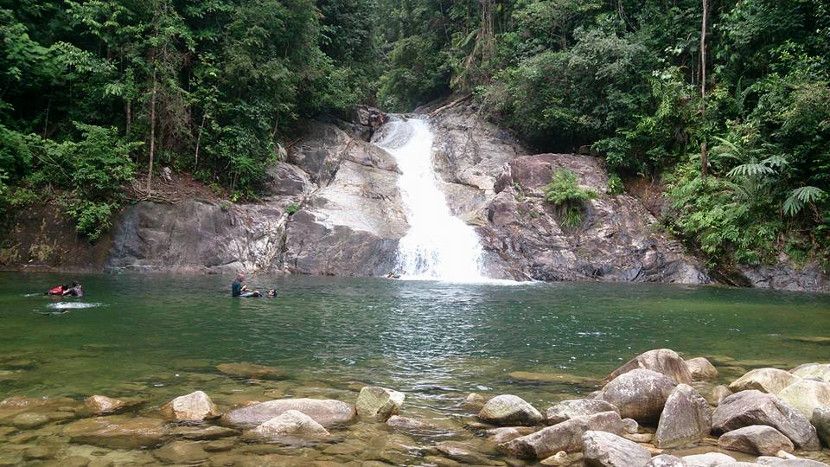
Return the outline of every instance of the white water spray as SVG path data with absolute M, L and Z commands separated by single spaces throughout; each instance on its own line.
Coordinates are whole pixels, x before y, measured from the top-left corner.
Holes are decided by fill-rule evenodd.
M 451 213 L 444 193 L 439 189 L 432 162 L 434 136 L 427 123 L 421 119 L 391 121 L 374 143 L 388 151 L 396 160 L 401 172 L 398 184 L 407 213 L 407 218 L 410 228 L 399 244 L 398 272 L 406 279 L 424 279 L 460 282 L 477 282 L 486 280 L 482 275 L 480 269 L 483 250 L 475 230 Z

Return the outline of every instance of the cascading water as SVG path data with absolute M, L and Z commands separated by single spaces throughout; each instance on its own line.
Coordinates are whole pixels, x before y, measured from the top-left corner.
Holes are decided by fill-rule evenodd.
M 439 189 L 432 162 L 433 134 L 425 120 L 415 118 L 406 120 L 392 120 L 374 142 L 394 156 L 401 171 L 398 184 L 406 211 L 410 228 L 399 244 L 398 271 L 405 279 L 427 279 L 460 282 L 474 282 L 486 280 L 482 275 L 480 269 L 483 250 L 478 236 L 474 229 L 451 213 L 444 193 Z

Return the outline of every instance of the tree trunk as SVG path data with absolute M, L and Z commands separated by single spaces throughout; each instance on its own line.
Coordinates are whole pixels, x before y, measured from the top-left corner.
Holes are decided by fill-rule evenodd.
M 195 152 L 194 171 L 198 165 L 200 148 L 200 142 L 204 125 L 206 120 L 206 114 L 204 114 L 199 129 L 196 143 Z
M 707 62 L 706 55 L 706 42 L 708 15 L 708 0 L 702 0 L 702 4 L 703 10 L 700 49 L 700 53 L 701 59 L 700 63 L 701 87 L 701 114 L 705 126 L 706 114 L 706 66 Z M 701 176 L 705 179 L 708 172 L 708 149 L 705 135 L 701 146 Z
M 155 152 L 155 140 L 156 118 L 156 107 L 157 85 L 157 74 L 155 69 L 153 75 L 153 85 L 151 97 L 150 120 L 150 136 L 149 159 L 149 164 L 147 186 L 148 193 L 152 193 L 152 181 L 153 167 Z

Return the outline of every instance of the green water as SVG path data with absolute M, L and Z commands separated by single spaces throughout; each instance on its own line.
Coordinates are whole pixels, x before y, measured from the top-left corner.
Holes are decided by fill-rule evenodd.
M 365 279 L 252 277 L 251 285 L 277 288 L 281 295 L 275 299 L 231 299 L 228 292 L 231 276 L 99 275 L 64 277 L 53 275 L 3 273 L 0 282 L 0 399 L 11 395 L 83 398 L 92 394 L 143 397 L 152 409 L 174 396 L 202 388 L 225 409 L 252 400 L 293 396 L 333 397 L 351 402 L 364 383 L 390 387 L 407 393 L 406 410 L 436 418 L 461 413 L 460 401 L 471 391 L 487 393 L 510 392 L 524 397 L 542 409 L 556 400 L 593 390 L 590 384 L 543 383 L 518 379 L 510 375 L 514 370 L 600 378 L 640 351 L 661 347 L 671 347 L 686 356 L 711 356 L 726 380 L 745 369 L 760 366 L 788 367 L 829 358 L 830 346 L 796 339 L 830 335 L 830 296 L 707 287 L 581 283 L 498 285 L 468 285 Z M 250 362 L 277 367 L 287 372 L 282 382 L 245 381 L 220 374 L 216 364 Z M 66 302 L 95 304 L 89 308 L 62 310 L 51 308 L 57 300 L 28 294 L 40 292 L 63 280 L 80 279 L 88 295 Z

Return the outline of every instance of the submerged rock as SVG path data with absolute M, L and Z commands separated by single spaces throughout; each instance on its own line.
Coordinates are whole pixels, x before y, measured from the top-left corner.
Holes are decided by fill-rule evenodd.
M 335 400 L 313 399 L 278 399 L 255 404 L 230 411 L 222 417 L 222 422 L 229 425 L 240 427 L 252 427 L 257 426 L 290 410 L 294 410 L 304 413 L 325 427 L 349 423 L 355 418 L 356 414 L 355 408 L 350 404 Z
M 611 433 L 599 431 L 588 431 L 583 435 L 584 451 L 584 457 L 589 465 L 608 467 L 645 467 L 651 459 L 651 455 L 647 450 L 636 443 Z
M 506 394 L 497 396 L 489 400 L 483 407 L 479 413 L 478 418 L 485 422 L 503 426 L 518 425 L 535 425 L 541 423 L 543 419 L 542 414 L 530 404 L 519 397 L 514 395 Z
M 79 420 L 65 426 L 62 433 L 74 443 L 88 444 L 111 449 L 134 449 L 152 447 L 162 444 L 168 436 L 164 421 L 143 417 L 137 417 L 131 418 L 119 416 L 110 416 Z
M 605 382 L 607 383 L 621 375 L 635 369 L 645 369 L 661 373 L 669 377 L 676 383 L 690 384 L 692 381 L 692 375 L 684 360 L 674 351 L 670 349 L 655 349 L 643 353 L 637 356 L 607 376 Z
M 708 435 L 712 425 L 711 409 L 705 399 L 691 387 L 681 383 L 670 394 L 660 417 L 655 437 L 657 448 L 673 448 L 696 443 Z
M 251 379 L 282 379 L 285 375 L 282 370 L 274 367 L 250 363 L 225 363 L 217 365 L 216 369 L 222 373 L 230 376 Z
M 553 425 L 575 417 L 610 411 L 618 411 L 618 409 L 612 404 L 603 400 L 593 399 L 575 399 L 561 401 L 546 410 L 545 417 L 547 425 Z
M 460 442 L 450 441 L 444 441 L 436 444 L 436 448 L 440 453 L 448 458 L 466 465 L 493 465 L 494 463 L 481 454 L 476 452 L 475 448 Z
M 221 414 L 207 394 L 201 391 L 195 391 L 195 392 L 182 396 L 177 397 L 161 407 L 161 412 L 166 418 L 183 421 L 202 421 L 206 419 L 219 417 Z
M 362 387 L 356 402 L 356 410 L 358 415 L 362 418 L 369 418 L 384 422 L 392 416 L 398 414 L 405 398 L 405 394 L 390 389 L 374 386 Z
M 205 426 L 201 424 L 194 426 L 180 426 L 173 428 L 170 432 L 171 436 L 177 437 L 190 440 L 214 440 L 239 435 L 238 431 L 230 428 L 215 426 Z
M 718 440 L 718 446 L 724 449 L 742 452 L 755 455 L 765 455 L 770 456 L 774 455 L 780 451 L 793 452 L 794 447 L 791 441 L 779 431 L 772 427 L 760 425 L 752 425 L 728 432 L 722 435 Z
M 484 396 L 478 393 L 470 393 L 465 399 L 462 405 L 465 409 L 470 410 L 475 412 L 479 412 L 484 405 L 488 399 Z
M 196 443 L 183 441 L 174 441 L 152 452 L 153 454 L 160 462 L 167 464 L 183 465 L 192 464 L 200 464 L 206 461 L 210 456 L 201 445 Z
M 275 441 L 283 440 L 291 438 L 321 438 L 328 437 L 330 434 L 323 426 L 307 415 L 301 412 L 294 410 L 289 410 L 284 413 L 261 424 L 246 434 L 246 438 L 257 438 Z
M 730 384 L 729 389 L 733 392 L 737 392 L 749 390 L 756 390 L 767 393 L 773 394 L 777 394 L 799 378 L 786 371 L 774 368 L 759 368 L 748 372 Z
M 752 425 L 766 425 L 775 428 L 789 438 L 796 446 L 806 450 L 814 450 L 819 449 L 819 444 L 815 429 L 803 415 L 782 401 L 778 397 L 755 390 L 747 390 L 732 395 L 724 399 L 713 413 L 713 433 L 723 433 Z
M 830 407 L 830 383 L 822 381 L 818 381 L 806 379 L 799 379 L 794 382 L 779 392 L 778 395 L 781 399 L 800 412 L 807 418 L 811 419 L 814 409 L 824 407 Z
M 93 395 L 84 400 L 85 405 L 91 414 L 96 415 L 101 415 L 112 414 L 127 409 L 131 404 L 119 399 L 115 399 L 100 395 Z
M 622 420 L 617 412 L 605 412 L 596 414 L 573 418 L 555 425 L 549 426 L 536 432 L 499 445 L 499 449 L 509 454 L 517 457 L 535 459 L 543 459 L 551 456 L 560 451 L 573 452 L 582 450 L 584 446 L 583 435 L 588 431 L 603 431 L 616 434 L 624 434 L 624 428 Z
M 718 371 L 710 361 L 703 357 L 699 357 L 684 361 L 692 377 L 693 381 L 713 381 L 718 379 Z
M 609 402 L 618 408 L 621 416 L 627 418 L 632 418 L 640 422 L 654 422 L 658 420 L 668 397 L 676 385 L 674 381 L 664 374 L 645 369 L 634 369 L 618 376 L 606 385 L 602 390 L 599 399 Z

